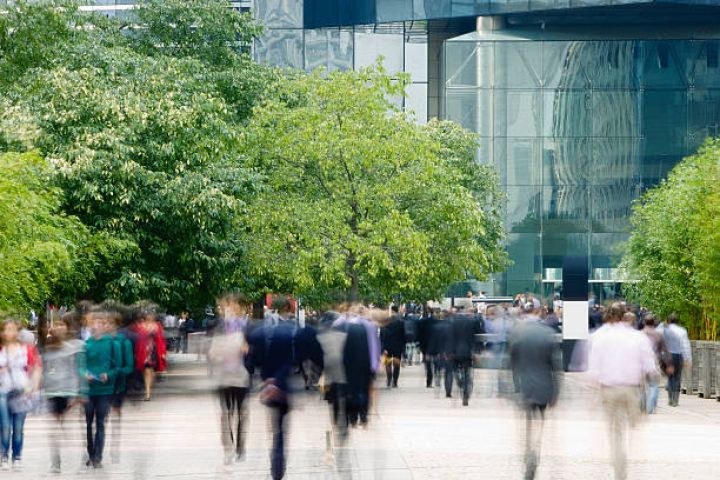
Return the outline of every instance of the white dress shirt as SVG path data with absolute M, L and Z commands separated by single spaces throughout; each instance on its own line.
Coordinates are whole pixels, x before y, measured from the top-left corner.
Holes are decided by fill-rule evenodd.
M 622 323 L 607 323 L 592 334 L 590 343 L 589 372 L 592 378 L 600 385 L 609 387 L 622 386 L 639 386 L 643 383 L 647 375 L 657 375 L 659 372 L 652 346 L 646 335 Z

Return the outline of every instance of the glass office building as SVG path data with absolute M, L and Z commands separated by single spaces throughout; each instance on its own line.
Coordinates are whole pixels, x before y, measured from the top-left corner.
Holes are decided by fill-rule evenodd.
M 267 30 L 255 43 L 256 60 L 310 71 L 321 66 L 328 70 L 358 68 L 374 63 L 381 54 L 389 72 L 409 72 L 413 81 L 404 99 L 398 99 L 421 123 L 432 117 L 451 119 L 480 134 L 477 161 L 495 164 L 507 197 L 505 220 L 508 252 L 513 263 L 506 272 L 496 275 L 486 289 L 499 296 L 528 290 L 547 295 L 560 285 L 562 261 L 567 256 L 586 257 L 591 280 L 597 291 L 614 289 L 621 280 L 617 269 L 624 241 L 628 238 L 632 202 L 646 189 L 657 184 L 680 159 L 696 150 L 708 136 L 720 135 L 720 0 L 376 0 L 243 0 L 235 5 L 250 9 Z

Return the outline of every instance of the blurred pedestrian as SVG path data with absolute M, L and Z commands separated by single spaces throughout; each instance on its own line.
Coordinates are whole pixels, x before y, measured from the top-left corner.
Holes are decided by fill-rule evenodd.
M 405 363 L 410 366 L 414 364 L 415 359 L 417 335 L 417 326 L 419 319 L 419 317 L 415 311 L 414 306 L 410 306 L 410 309 L 406 308 L 406 313 L 402 324 L 404 328 L 405 338 Z
M 336 312 L 331 311 L 323 314 L 320 319 L 319 332 L 317 338 L 323 353 L 323 373 L 325 394 L 324 398 L 330 405 L 331 418 L 335 443 L 345 444 L 348 433 L 347 396 L 347 379 L 345 371 L 344 356 L 345 345 L 348 335 L 338 327 L 333 327 L 333 322 L 339 317 Z
M 323 354 L 322 349 L 317 337 L 317 317 L 312 315 L 306 317 L 304 326 L 298 329 L 295 338 L 295 345 L 297 361 L 304 380 L 306 390 L 313 388 L 317 388 L 319 379 L 323 368 Z
M 433 384 L 435 355 L 436 357 L 437 353 L 431 353 L 431 344 L 434 327 L 438 321 L 432 309 L 428 308 L 423 316 L 418 323 L 417 335 L 418 343 L 422 355 L 423 363 L 425 368 L 426 384 L 426 388 L 432 388 Z
M 51 329 L 44 353 L 43 358 L 44 369 L 43 392 L 47 400 L 49 410 L 54 421 L 50 432 L 50 452 L 51 460 L 50 473 L 61 473 L 61 463 L 60 446 L 64 439 L 64 421 L 66 412 L 74 405 L 83 403 L 81 397 L 84 391 L 85 382 L 81 382 L 80 371 L 85 371 L 85 351 L 83 342 L 73 337 L 72 329 L 75 322 L 76 312 L 66 312 L 60 319 L 56 321 Z
M 645 335 L 622 321 L 625 311 L 623 304 L 616 302 L 605 312 L 604 325 L 591 335 L 589 362 L 589 374 L 600 388 L 600 392 L 609 427 L 612 462 L 616 480 L 627 478 L 627 447 L 630 443 L 629 438 L 630 430 L 635 424 L 640 413 L 640 391 L 648 375 L 655 376 L 659 374 L 650 342 Z
M 271 423 L 273 434 L 273 442 L 271 456 L 271 473 L 273 480 L 281 479 L 285 476 L 286 464 L 285 446 L 286 442 L 286 418 L 290 409 L 290 399 L 289 378 L 292 373 L 294 361 L 293 340 L 295 332 L 295 326 L 291 319 L 292 306 L 287 299 L 281 298 L 272 303 L 277 307 L 280 318 L 275 325 L 269 325 L 254 330 L 251 342 L 252 347 L 255 351 L 252 355 L 253 361 L 260 369 L 260 373 L 263 385 L 259 394 L 260 401 L 271 410 Z
M 194 319 L 190 316 L 188 312 L 183 312 L 180 317 L 179 326 L 179 330 L 181 338 L 180 349 L 182 353 L 188 353 L 188 334 L 195 332 L 196 327 Z
M 151 398 L 156 372 L 164 372 L 167 366 L 166 361 L 166 346 L 162 326 L 157 320 L 153 306 L 144 305 L 139 307 L 135 316 L 136 320 L 130 329 L 134 337 L 134 355 L 136 371 L 142 372 L 145 392 L 144 400 L 148 402 Z
M 388 320 L 387 324 L 380 330 L 381 348 L 385 357 L 386 385 L 387 388 L 397 388 L 400 371 L 401 361 L 406 342 L 406 333 L 403 319 L 399 314 L 399 308 L 396 304 L 391 307 L 392 313 Z
M 127 307 L 116 305 L 113 311 L 108 311 L 108 333 L 114 341 L 113 349 L 120 354 L 120 363 L 116 365 L 117 372 L 111 404 L 110 424 L 112 429 L 111 438 L 111 463 L 118 463 L 120 458 L 120 440 L 122 436 L 122 411 L 128 388 L 128 383 L 135 369 L 133 345 L 126 327 L 132 320 L 132 312 Z
M 464 406 L 468 406 L 473 386 L 473 360 L 475 351 L 475 335 L 483 333 L 482 324 L 474 314 L 466 314 L 454 313 L 449 320 L 447 359 L 445 377 L 446 396 L 451 398 L 452 394 L 453 375 L 462 393 L 462 401 Z
M 42 362 L 36 348 L 32 345 L 22 343 L 19 339 L 21 325 L 19 321 L 13 318 L 7 318 L 1 326 L 2 348 L 0 348 L 0 424 L 2 451 L 0 455 L 0 469 L 6 470 L 10 469 L 9 456 L 12 449 L 12 468 L 20 471 L 24 439 L 24 426 L 26 415 L 32 407 L 31 397 L 38 391 L 42 376 Z
M 520 407 L 524 410 L 526 426 L 525 433 L 525 480 L 534 480 L 540 457 L 540 449 L 546 409 L 554 405 L 558 396 L 562 367 L 558 342 L 555 341 L 554 332 L 551 328 L 538 321 L 532 319 L 517 325 L 510 336 L 511 366 L 515 388 L 519 396 Z
M 86 365 L 84 373 L 84 377 L 88 383 L 88 396 L 85 407 L 88 458 L 85 465 L 97 468 L 102 468 L 102 463 L 105 440 L 105 428 L 106 420 L 110 410 L 115 389 L 115 383 L 122 364 L 122 354 L 110 334 L 110 324 L 112 320 L 104 311 L 96 310 L 89 315 L 89 323 L 91 334 L 85 345 L 86 355 Z
M 489 367 L 492 379 L 489 385 L 488 397 L 495 395 L 500 396 L 505 390 L 505 388 L 501 371 L 506 358 L 508 327 L 508 321 L 502 308 L 498 306 L 491 306 L 486 309 L 484 327 L 489 339 L 486 346 L 489 351 L 491 360 Z
M 682 373 L 683 369 L 691 367 L 692 357 L 691 346 L 686 329 L 678 324 L 678 315 L 672 314 L 667 317 L 667 324 L 663 332 L 665 342 L 667 349 L 671 356 L 671 367 L 667 385 L 669 406 L 677 407 L 679 403 L 679 399 Z
M 239 461 L 243 459 L 245 454 L 245 435 L 244 430 L 247 425 L 244 402 L 248 392 L 250 381 L 250 376 L 245 366 L 245 356 L 249 350 L 243 331 L 235 329 L 230 322 L 227 331 L 216 332 L 213 336 L 208 353 L 208 360 L 216 365 L 213 370 L 217 383 L 217 393 L 221 409 L 220 420 L 221 443 L 223 447 L 225 464 L 230 464 L 234 461 Z M 221 325 L 216 329 L 222 329 Z
M 672 360 L 666 346 L 663 334 L 657 331 L 656 326 L 656 317 L 651 313 L 647 313 L 644 318 L 644 322 L 645 326 L 642 332 L 647 336 L 650 341 L 661 372 L 666 374 L 672 371 Z M 659 384 L 658 379 L 654 377 L 650 377 L 646 381 L 644 397 L 645 403 L 644 407 L 646 413 L 651 414 L 655 413 L 659 394 Z
M 360 306 L 346 307 L 333 325 L 347 334 L 343 355 L 343 359 L 347 383 L 346 392 L 348 421 L 351 426 L 355 426 L 359 423 L 364 426 L 368 423 L 372 383 L 380 363 L 380 343 L 378 337 L 377 327 L 363 316 L 364 311 Z

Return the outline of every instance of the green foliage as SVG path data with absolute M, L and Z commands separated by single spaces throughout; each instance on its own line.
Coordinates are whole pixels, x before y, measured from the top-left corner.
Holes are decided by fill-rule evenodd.
M 505 258 L 499 243 L 502 235 L 498 212 L 500 196 L 493 169 L 474 163 L 475 137 L 451 123 L 434 122 L 422 127 L 405 116 L 387 99 L 402 95 L 408 78 L 391 79 L 380 65 L 357 72 L 331 73 L 325 79 L 321 72 L 288 80 L 283 94 L 267 100 L 256 109 L 248 131 L 249 163 L 264 175 L 266 188 L 259 192 L 249 211 L 254 242 L 248 245 L 248 254 L 257 276 L 316 303 L 345 291 L 347 299 L 383 301 L 398 293 L 408 300 L 425 300 L 441 296 L 449 283 L 472 275 L 481 278 L 504 265 Z
M 0 311 L 20 311 L 32 308 L 41 309 L 46 301 L 60 301 L 71 300 L 92 277 L 92 263 L 96 258 L 91 243 L 97 241 L 77 219 L 60 213 L 60 191 L 49 186 L 49 167 L 37 153 L 0 154 L 0 259 Z M 107 243 L 105 252 L 112 257 Z
M 262 29 L 254 24 L 249 14 L 239 12 L 230 8 L 230 2 L 226 0 L 145 0 L 138 4 L 137 17 L 142 28 L 138 29 L 136 36 L 148 53 L 160 53 L 177 57 L 195 57 L 214 64 L 220 65 L 235 61 L 239 50 L 249 45 L 253 38 L 260 34 Z
M 717 336 L 720 311 L 720 209 L 720 140 L 709 140 L 696 155 L 684 159 L 659 186 L 647 192 L 635 206 L 632 221 L 634 227 L 624 262 L 630 276 L 638 281 L 627 285 L 626 292 L 631 299 L 645 305 L 662 316 L 676 311 L 695 337 L 714 340 Z
M 146 297 L 173 309 L 205 306 L 228 285 L 243 258 L 243 215 L 247 196 L 254 194 L 256 175 L 239 164 L 243 149 L 241 133 L 254 104 L 276 73 L 256 64 L 236 48 L 236 41 L 247 42 L 257 30 L 249 18 L 228 8 L 229 1 L 172 1 L 144 3 L 138 11 L 138 23 L 131 24 L 128 35 L 117 22 L 77 12 L 73 5 L 20 5 L 19 13 L 1 17 L 6 21 L 5 42 L 0 47 L 7 69 L 20 73 L 3 91 L 5 99 L 0 102 L 0 147 L 3 151 L 36 149 L 54 166 L 50 183 L 62 188 L 62 210 L 79 218 L 101 242 L 90 242 L 77 253 L 85 259 L 75 273 L 90 280 L 82 294 L 97 300 L 108 298 L 131 302 Z M 27 57 L 14 53 L 22 39 L 16 32 L 43 31 L 46 23 L 58 34 L 45 44 L 33 43 Z M 19 125 L 33 125 L 29 131 Z
M 30 69 L 53 64 L 65 46 L 72 44 L 81 33 L 72 26 L 77 24 L 75 14 L 77 6 L 69 2 L 48 0 L 36 2 L 22 0 L 13 5 L 6 6 L 0 9 L 0 85 L 10 85 Z

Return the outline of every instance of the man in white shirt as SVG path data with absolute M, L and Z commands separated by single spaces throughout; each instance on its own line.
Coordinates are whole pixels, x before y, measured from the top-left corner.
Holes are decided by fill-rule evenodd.
M 640 413 L 640 393 L 646 377 L 660 375 L 652 348 L 647 337 L 622 321 L 626 309 L 622 303 L 616 302 L 607 310 L 603 326 L 591 336 L 589 363 L 589 373 L 601 390 L 601 397 L 609 424 L 612 461 L 616 479 L 627 479 L 627 451 L 629 428 L 633 426 Z
M 667 319 L 667 324 L 663 331 L 666 347 L 672 358 L 672 368 L 668 377 L 668 381 L 667 388 L 668 392 L 669 406 L 677 407 L 679 402 L 680 384 L 683 369 L 687 368 L 691 365 L 692 359 L 691 346 L 686 329 L 678 324 L 678 317 L 674 314 L 670 314 Z

